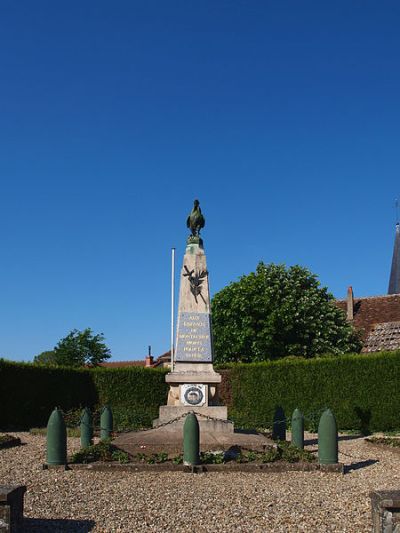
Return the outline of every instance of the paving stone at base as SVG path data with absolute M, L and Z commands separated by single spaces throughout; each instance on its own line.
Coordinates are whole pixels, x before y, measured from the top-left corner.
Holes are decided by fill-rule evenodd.
M 143 431 L 131 432 L 119 435 L 113 442 L 114 445 L 132 455 L 139 453 L 149 454 L 163 452 L 179 454 L 183 452 L 183 431 L 182 426 L 171 424 L 170 425 Z M 200 430 L 200 451 L 216 451 L 221 450 L 225 451 L 234 446 L 247 450 L 262 451 L 267 447 L 276 445 L 274 442 L 263 435 L 255 432 L 228 431 L 216 432 L 214 431 Z

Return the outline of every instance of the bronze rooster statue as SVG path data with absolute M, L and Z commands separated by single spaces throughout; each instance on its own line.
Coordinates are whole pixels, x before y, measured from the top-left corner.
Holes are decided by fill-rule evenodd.
M 200 229 L 202 229 L 205 225 L 205 219 L 203 215 L 199 206 L 199 202 L 196 198 L 194 201 L 194 206 L 192 210 L 187 219 L 187 226 L 191 231 L 191 235 L 194 237 L 199 237 L 200 233 Z

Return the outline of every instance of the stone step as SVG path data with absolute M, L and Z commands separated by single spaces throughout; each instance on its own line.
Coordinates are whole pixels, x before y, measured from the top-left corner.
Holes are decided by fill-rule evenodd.
M 227 406 L 204 406 L 200 407 L 192 406 L 173 406 L 165 405 L 159 407 L 159 417 L 156 424 L 153 421 L 153 426 L 168 422 L 181 417 L 193 411 L 197 416 L 199 423 L 207 419 L 217 419 L 223 421 L 227 421 Z M 183 424 L 184 418 L 181 418 Z

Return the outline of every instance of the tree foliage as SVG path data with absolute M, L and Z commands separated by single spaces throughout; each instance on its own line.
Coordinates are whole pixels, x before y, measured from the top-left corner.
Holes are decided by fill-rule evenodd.
M 255 272 L 241 277 L 238 281 L 230 284 L 215 295 L 212 301 L 213 331 L 216 362 L 245 362 L 271 360 L 291 355 L 295 356 L 312 357 L 319 354 L 335 354 L 358 351 L 361 346 L 358 336 L 353 328 L 347 321 L 344 313 L 333 304 L 333 297 L 326 288 L 321 287 L 317 277 L 305 268 L 298 266 L 287 268 L 283 265 L 269 264 L 259 262 Z
M 33 362 L 34 364 L 50 366 L 57 366 L 56 357 L 54 350 L 50 350 L 48 351 L 41 352 L 41 353 L 34 357 Z
M 104 336 L 102 333 L 98 334 L 94 334 L 90 328 L 86 328 L 85 330 L 81 331 L 74 329 L 65 337 L 61 339 L 54 349 L 56 364 L 66 366 L 81 367 L 86 365 L 91 366 L 96 366 L 103 362 L 111 357 L 111 352 L 104 342 Z
M 86 328 L 85 330 L 81 331 L 74 329 L 67 336 L 60 340 L 53 350 L 42 352 L 34 358 L 33 363 L 38 365 L 53 366 L 68 366 L 72 367 L 97 366 L 111 357 L 110 349 L 105 345 L 103 333 L 94 334 L 90 328 Z

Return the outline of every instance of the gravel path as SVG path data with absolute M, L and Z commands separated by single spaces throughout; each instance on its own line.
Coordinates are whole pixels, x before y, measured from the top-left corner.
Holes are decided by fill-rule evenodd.
M 28 488 L 25 498 L 26 531 L 50 532 L 139 532 L 143 531 L 192 532 L 321 532 L 332 531 L 357 533 L 371 531 L 369 491 L 379 489 L 400 489 L 400 455 L 370 447 L 362 438 L 345 437 L 340 443 L 340 460 L 348 466 L 346 475 L 315 472 L 260 473 L 161 473 L 101 472 L 42 470 L 41 466 L 45 459 L 45 437 L 15 432 L 25 445 L 0 451 L 0 483 L 26 484 Z M 79 447 L 79 440 L 69 438 L 68 453 Z M 311 442 L 309 449 L 316 449 L 316 445 Z

